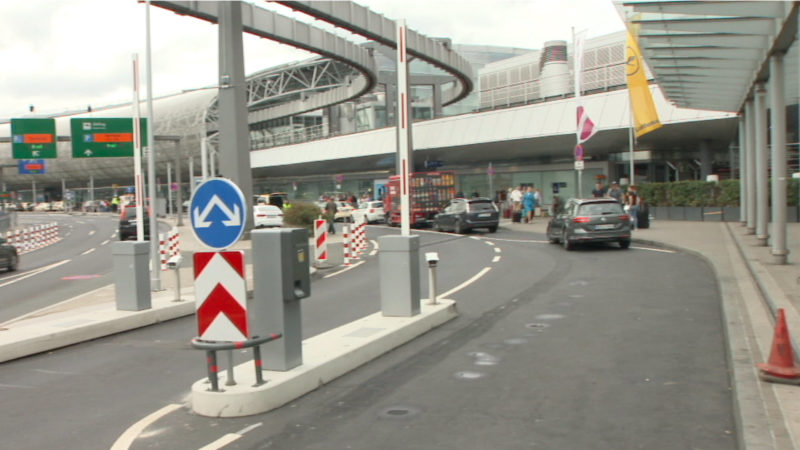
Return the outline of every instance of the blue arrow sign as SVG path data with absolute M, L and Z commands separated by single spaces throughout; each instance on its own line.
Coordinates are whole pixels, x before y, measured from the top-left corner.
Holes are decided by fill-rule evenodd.
M 198 186 L 191 198 L 189 211 L 191 219 L 192 230 L 196 238 L 207 246 L 215 250 L 227 249 L 239 240 L 245 228 L 247 208 L 244 197 L 238 186 L 229 180 L 221 178 L 212 178 Z

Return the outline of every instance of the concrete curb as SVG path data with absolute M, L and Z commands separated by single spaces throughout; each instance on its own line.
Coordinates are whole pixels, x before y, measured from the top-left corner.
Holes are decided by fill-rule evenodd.
M 221 392 L 210 392 L 208 379 L 203 378 L 192 385 L 192 407 L 195 413 L 211 417 L 237 417 L 258 414 L 275 409 L 349 372 L 391 350 L 457 317 L 456 303 L 451 300 L 439 300 L 438 305 L 427 305 L 423 299 L 420 314 L 413 317 L 385 317 L 380 313 L 373 314 L 318 335 L 303 341 L 303 364 L 286 372 L 264 371 L 265 384 L 255 387 L 255 373 L 252 361 L 234 367 L 234 376 L 238 384 L 233 386 L 224 386 L 225 374 L 220 372 L 220 384 L 225 390 Z
M 33 319 L 9 323 L 4 330 L 0 331 L 0 363 L 40 353 L 146 326 L 193 314 L 195 309 L 193 288 L 183 290 L 183 297 L 193 299 L 180 302 L 173 302 L 174 293 L 166 291 L 152 294 L 151 309 L 139 311 L 117 311 L 114 300 L 100 304 L 78 308 Z M 106 298 L 114 299 L 114 285 L 109 285 L 91 294 L 104 294 Z

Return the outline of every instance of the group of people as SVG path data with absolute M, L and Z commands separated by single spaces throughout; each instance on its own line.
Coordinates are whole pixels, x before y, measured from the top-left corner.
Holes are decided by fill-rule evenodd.
M 639 212 L 644 203 L 643 198 L 639 195 L 637 187 L 633 185 L 628 186 L 627 192 L 622 190 L 616 180 L 612 183 L 610 188 L 606 188 L 601 181 L 598 181 L 595 188 L 592 192 L 593 197 L 598 198 L 605 198 L 603 197 L 613 198 L 623 205 L 624 209 L 630 214 L 631 220 L 632 228 L 636 228 L 638 224 L 638 218 Z
M 512 189 L 511 190 L 508 197 L 511 203 L 512 213 L 521 213 L 521 221 L 528 223 L 533 223 L 537 210 L 540 211 L 542 200 L 542 195 L 540 190 L 530 186 L 525 187 L 521 185 Z

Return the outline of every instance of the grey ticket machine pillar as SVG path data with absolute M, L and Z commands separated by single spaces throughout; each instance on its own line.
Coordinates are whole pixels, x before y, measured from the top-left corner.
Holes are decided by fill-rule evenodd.
M 265 345 L 262 354 L 263 368 L 269 370 L 286 371 L 302 364 L 302 336 L 300 299 L 310 296 L 309 256 L 308 230 L 298 228 L 283 228 L 267 230 L 253 230 L 251 235 L 252 243 L 254 294 L 248 305 L 249 322 L 251 329 L 251 336 L 263 336 L 273 333 L 282 333 L 283 337 Z
M 122 241 L 112 243 L 112 250 L 113 272 L 115 288 L 116 305 L 118 310 L 137 311 L 151 308 L 151 297 L 149 263 L 149 241 Z
M 419 255 L 419 236 L 402 236 L 392 235 L 379 237 L 378 241 L 380 250 L 379 257 L 381 308 L 384 316 L 398 316 L 409 317 L 420 313 L 420 278 Z

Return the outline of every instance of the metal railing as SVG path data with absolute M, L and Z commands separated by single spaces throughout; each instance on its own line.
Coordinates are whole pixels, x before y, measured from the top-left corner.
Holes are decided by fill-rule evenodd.
M 229 351 L 228 379 L 225 385 L 236 385 L 233 373 L 233 365 L 232 350 L 252 347 L 256 383 L 254 387 L 264 384 L 262 369 L 262 363 L 260 347 L 261 344 L 282 338 L 282 334 L 275 333 L 264 337 L 254 337 L 246 341 L 228 342 L 206 341 L 196 338 L 192 338 L 191 344 L 194 348 L 206 351 L 208 376 L 212 392 L 220 392 L 219 387 L 217 357 L 216 352 L 224 350 Z

